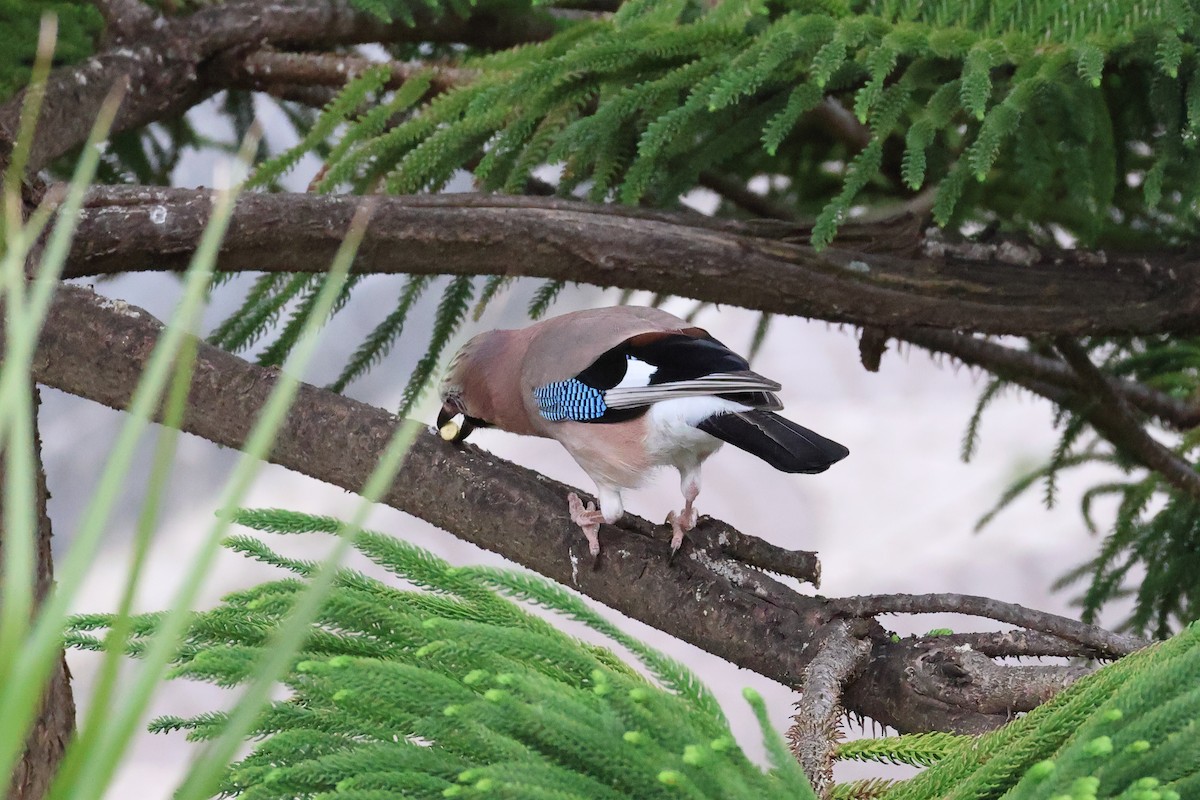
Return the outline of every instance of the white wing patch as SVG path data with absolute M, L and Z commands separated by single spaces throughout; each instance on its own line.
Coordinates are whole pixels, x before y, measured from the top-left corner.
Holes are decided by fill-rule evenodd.
M 638 359 L 629 355 L 626 360 L 626 369 L 624 377 L 612 388 L 640 388 L 649 386 L 652 377 L 658 370 L 657 366 Z

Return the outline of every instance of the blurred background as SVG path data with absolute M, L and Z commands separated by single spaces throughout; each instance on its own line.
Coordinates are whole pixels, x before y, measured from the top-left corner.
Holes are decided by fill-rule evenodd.
M 706 463 L 698 510 L 783 547 L 818 551 L 823 567 L 822 595 L 902 592 L 954 592 L 979 594 L 1073 617 L 1069 591 L 1051 593 L 1053 580 L 1091 556 L 1097 545 L 1084 528 L 1076 506 L 1082 490 L 1096 482 L 1096 471 L 1063 473 L 1057 507 L 1046 510 L 1037 491 L 1026 494 L 979 534 L 974 525 L 1016 475 L 1045 459 L 1056 443 L 1049 403 L 1012 392 L 993 404 L 983 418 L 980 447 L 970 465 L 959 460 L 961 439 L 983 383 L 977 375 L 919 351 L 887 350 L 879 373 L 869 373 L 860 365 L 855 330 L 801 319 L 775 318 L 753 368 L 783 383 L 784 415 L 848 446 L 851 456 L 822 475 L 786 475 L 729 446 Z M 182 571 L 213 525 L 216 499 L 239 454 L 185 434 L 180 445 L 138 610 L 168 607 Z M 53 390 L 42 389 L 41 427 L 58 552 L 67 549 L 121 423 L 122 414 Z M 766 697 L 778 730 L 785 731 L 794 695 L 789 689 L 614 613 L 624 629 L 685 662 L 719 695 L 747 752 L 761 754 L 758 730 L 739 692 L 752 685 Z M 77 612 L 113 610 L 128 567 L 131 541 L 157 430 L 150 431 L 127 486 L 127 497 L 77 601 Z M 325 333 L 318 358 L 304 379 L 319 386 L 334 378 L 354 347 L 388 311 L 403 278 L 374 276 L 366 281 L 382 291 L 361 290 Z M 109 797 L 168 798 L 197 750 L 180 735 L 144 735 L 109 793 Z M 347 517 L 359 502 L 354 494 L 265 464 L 246 504 Z M 424 352 L 438 292 L 430 291 L 391 356 L 346 394 L 394 410 L 416 360 Z M 481 430 L 471 441 L 499 455 L 591 492 L 593 485 L 558 444 Z M 416 543 L 456 563 L 503 563 L 502 559 L 390 508 L 378 506 L 367 526 Z M 133 275 L 94 284 L 97 291 L 142 307 L 161 319 L 170 316 L 180 287 L 172 275 Z M 230 704 L 236 696 L 209 686 L 171 682 L 159 694 L 151 714 L 191 715 Z M 539 282 L 524 279 L 496 298 L 478 323 L 468 323 L 450 350 L 478 330 L 527 324 L 526 307 Z M 228 592 L 279 576 L 267 568 L 224 553 L 204 590 L 203 605 L 210 606 Z M 706 308 L 696 322 L 735 350 L 748 351 L 759 316 L 737 308 Z M 665 470 L 650 487 L 626 495 L 627 510 L 657 522 L 680 503 L 677 474 Z M 1004 629 L 998 623 L 950 616 L 882 619 L 902 635 L 946 626 L 957 631 Z M 177 168 L 176 186 L 212 186 L 222 155 L 192 152 Z M 549 313 L 616 304 L 621 293 L 582 287 L 565 289 Z M 205 319 L 206 331 L 236 308 L 249 281 L 245 276 L 218 289 Z M 81 715 L 86 715 L 97 656 L 69 653 Z M 290 554 L 319 559 L 331 541 L 271 538 L 270 545 Z M 295 172 L 295 188 L 302 189 L 318 166 L 306 160 Z M 192 120 L 209 135 L 226 135 L 204 126 L 220 124 L 201 107 Z M 283 126 L 264 105 L 268 136 L 283 135 Z M 694 308 L 692 301 L 671 300 L 664 307 L 682 316 Z M 1116 622 L 1126 610 L 1113 603 L 1106 620 Z M 433 404 L 426 403 L 421 418 L 433 423 Z M 630 302 L 648 304 L 650 296 L 638 294 Z

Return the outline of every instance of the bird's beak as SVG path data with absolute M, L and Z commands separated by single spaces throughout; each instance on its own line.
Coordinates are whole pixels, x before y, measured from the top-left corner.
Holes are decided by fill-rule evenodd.
M 437 423 L 437 428 L 443 440 L 455 443 L 463 441 L 473 430 L 475 426 L 470 417 L 466 416 L 465 412 L 457 398 L 447 398 L 438 414 Z

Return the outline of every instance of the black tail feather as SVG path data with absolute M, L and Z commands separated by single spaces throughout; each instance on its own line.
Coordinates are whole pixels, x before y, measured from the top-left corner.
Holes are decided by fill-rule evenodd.
M 704 419 L 697 427 L 701 430 L 760 458 L 783 472 L 796 473 L 820 473 L 848 455 L 848 448 L 769 411 L 752 410 L 743 412 L 720 414 Z

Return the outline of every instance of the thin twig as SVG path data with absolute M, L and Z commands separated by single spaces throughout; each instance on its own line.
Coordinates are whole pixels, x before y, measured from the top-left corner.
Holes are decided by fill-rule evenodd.
M 306 86 L 339 87 L 370 69 L 385 66 L 391 74 L 385 88 L 396 89 L 420 73 L 428 73 L 431 78 L 429 94 L 434 95 L 473 80 L 477 73 L 471 70 L 416 61 L 377 61 L 349 54 L 291 53 L 260 49 L 247 54 L 229 53 L 220 58 L 217 71 L 230 86 L 274 93 L 279 87 Z
M 842 698 L 843 688 L 861 672 L 871 651 L 870 641 L 852 634 L 850 622 L 842 621 L 831 624 L 816 653 L 806 668 L 800 687 L 801 696 L 794 706 L 793 722 L 786 735 L 790 750 L 799 762 L 819 798 L 829 798 L 833 785 L 833 763 L 839 723 L 844 713 Z
M 1200 475 L 1191 464 L 1150 436 L 1138 420 L 1124 398 L 1116 393 L 1105 376 L 1092 362 L 1085 349 L 1074 339 L 1065 336 L 1056 338 L 1056 347 L 1075 371 L 1095 402 L 1080 409 L 1095 427 L 1116 446 L 1148 468 L 1157 472 L 1173 486 L 1196 500 L 1200 500 Z
M 916 614 L 937 613 L 954 613 L 987 618 L 1050 634 L 1084 646 L 1108 657 L 1119 657 L 1130 653 L 1148 644 L 1140 638 L 1118 634 L 1062 616 L 1027 608 L 1023 606 L 980 596 L 949 593 L 919 595 L 899 594 L 865 595 L 829 600 L 830 604 L 839 611 L 854 617 L 864 617 L 893 613 Z
M 798 222 L 796 212 L 789 207 L 773 199 L 757 193 L 749 189 L 742 180 L 711 171 L 702 171 L 699 177 L 699 184 L 717 194 L 735 206 L 760 217 Z
M 692 545 L 707 552 L 712 556 L 723 556 L 763 570 L 792 577 L 819 588 L 821 568 L 818 556 L 815 552 L 784 549 L 757 537 L 745 534 L 722 524 L 718 526 L 706 524 L 709 518 L 704 517 L 696 528 L 688 534 L 688 538 Z
M 816 106 L 810 113 L 832 137 L 848 146 L 854 152 L 862 150 L 871 141 L 871 130 L 861 123 L 851 112 L 834 97 L 826 97 L 824 101 Z
M 917 345 L 928 350 L 947 354 L 970 366 L 977 366 L 1040 394 L 1045 384 L 1077 393 L 1087 389 L 1079 374 L 1068 364 L 1060 360 L 1005 346 L 984 338 L 943 330 L 915 327 L 901 327 L 888 330 L 897 338 Z M 1116 392 L 1141 411 L 1177 430 L 1184 431 L 1200 425 L 1200 404 L 1183 401 L 1131 380 L 1104 376 L 1104 381 Z M 1054 400 L 1066 399 L 1055 393 Z
M 959 633 L 927 638 L 936 640 L 950 647 L 969 647 L 986 656 L 996 658 L 1013 657 L 1022 658 L 1065 657 L 1108 658 L 1112 657 L 1092 648 L 1052 635 L 1033 630 L 1016 629 L 1004 632 Z

